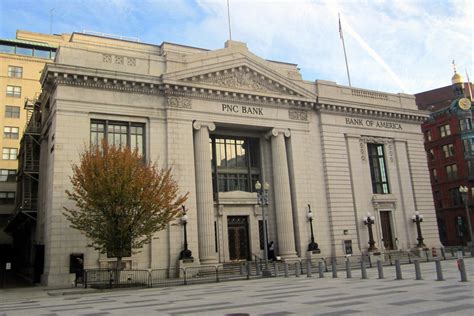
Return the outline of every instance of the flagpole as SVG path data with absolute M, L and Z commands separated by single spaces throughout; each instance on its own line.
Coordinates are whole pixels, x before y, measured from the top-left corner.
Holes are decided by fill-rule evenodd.
M 231 28 L 230 13 L 229 0 L 227 0 L 228 21 L 229 35 L 229 40 L 232 41 Z
M 471 85 L 469 77 L 467 70 L 466 68 L 466 76 L 468 85 L 469 97 L 472 103 L 473 97 L 472 99 L 472 94 Z
M 339 27 L 340 37 L 342 41 L 343 48 L 345 60 L 347 74 L 349 85 L 351 88 L 351 83 L 349 70 L 347 57 L 345 45 L 342 29 L 340 17 L 340 13 L 338 13 L 339 21 Z

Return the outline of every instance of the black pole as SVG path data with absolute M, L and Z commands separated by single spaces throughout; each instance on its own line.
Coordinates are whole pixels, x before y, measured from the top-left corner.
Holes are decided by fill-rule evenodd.
M 369 217 L 367 223 L 369 234 L 369 240 L 368 245 L 369 243 L 369 247 L 368 251 L 374 251 L 376 250 L 375 246 L 375 242 L 373 236 L 372 225 L 375 223 Z
M 426 247 L 424 242 L 423 241 L 423 236 L 421 233 L 421 226 L 420 224 L 423 220 L 424 219 L 419 216 L 421 215 L 415 214 L 415 218 L 413 218 L 413 221 L 416 225 L 416 231 L 418 235 L 417 241 L 418 239 L 418 243 L 417 247 L 420 248 Z
M 309 245 L 308 246 L 308 251 L 310 251 L 314 253 L 320 253 L 320 250 L 317 243 L 315 243 L 313 227 L 312 220 L 313 222 L 312 215 L 308 216 L 308 217 L 310 224 L 311 237 L 311 241 Z M 308 213 L 311 214 L 312 214 L 310 204 L 308 204 Z
M 184 232 L 184 249 L 180 252 L 180 256 L 179 258 L 180 260 L 185 259 L 193 259 L 192 254 L 192 252 L 188 249 L 187 234 L 187 219 L 182 219 L 182 221 Z M 183 217 L 187 215 L 186 214 L 187 211 L 184 205 L 182 205 L 183 215 Z

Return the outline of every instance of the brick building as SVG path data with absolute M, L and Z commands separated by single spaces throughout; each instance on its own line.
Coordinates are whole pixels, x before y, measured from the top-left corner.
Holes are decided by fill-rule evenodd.
M 441 240 L 443 244 L 448 246 L 465 244 L 470 240 L 467 215 L 463 199 L 459 190 L 460 185 L 469 187 L 468 201 L 470 210 L 474 201 L 473 196 L 472 184 L 474 180 L 474 132 L 472 128 L 472 107 L 467 108 L 462 102 L 470 105 L 472 99 L 470 93 L 473 84 L 465 82 L 459 74 L 455 73 L 452 79 L 452 85 L 416 94 L 416 102 L 420 110 L 431 111 L 430 118 L 421 125 L 425 139 L 425 146 L 431 177 L 431 182 Z M 473 215 L 471 211 L 470 216 L 472 222 Z

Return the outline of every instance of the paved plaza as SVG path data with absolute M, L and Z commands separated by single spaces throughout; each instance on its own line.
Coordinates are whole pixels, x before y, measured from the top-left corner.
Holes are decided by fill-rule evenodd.
M 305 275 L 287 278 L 283 277 L 182 286 L 162 288 L 102 291 L 84 289 L 54 289 L 40 288 L 0 290 L 0 316 L 21 315 L 191 315 L 361 315 L 474 315 L 474 259 L 470 258 L 465 261 L 467 270 L 468 282 L 460 282 L 460 275 L 454 260 L 441 262 L 445 281 L 436 281 L 435 262 L 422 263 L 421 267 L 423 280 L 415 280 L 414 265 L 402 265 L 402 280 L 395 280 L 395 267 L 384 267 L 384 280 L 377 279 L 377 268 L 368 269 L 368 279 L 362 280 L 360 270 L 352 270 L 352 279 L 347 279 L 344 271 L 338 271 L 338 278 L 332 278 L 332 273 L 325 273 L 324 278 L 319 278 L 318 274 L 313 274 L 310 278 Z

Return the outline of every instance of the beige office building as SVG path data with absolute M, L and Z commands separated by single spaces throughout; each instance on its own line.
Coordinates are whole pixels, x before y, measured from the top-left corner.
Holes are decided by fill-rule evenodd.
M 49 35 L 17 30 L 16 39 L 0 39 L 0 124 L 2 132 L 0 139 L 2 154 L 0 162 L 0 245 L 11 245 L 12 239 L 3 230 L 15 207 L 16 189 L 16 178 L 18 163 L 17 158 L 25 124 L 29 113 L 24 108 L 26 98 L 33 99 L 41 90 L 39 79 L 45 64 L 53 62 L 58 44 L 68 39 L 68 35 Z
M 138 148 L 148 159 L 164 166 L 172 166 L 182 192 L 191 192 L 185 207 L 189 208 L 188 239 L 196 264 L 214 264 L 263 257 L 262 208 L 257 204 L 256 181 L 269 184 L 269 205 L 264 209 L 268 222 L 268 241 L 274 241 L 276 254 L 284 260 L 306 258 L 311 236 L 306 207 L 310 203 L 313 216 L 314 237 L 323 256 L 344 255 L 351 247 L 354 254 L 367 253 L 369 246 L 368 227 L 362 222 L 368 211 L 375 217 L 373 230 L 377 251 L 408 250 L 417 246 L 417 232 L 411 218 L 416 210 L 425 216 L 422 225 L 424 242 L 428 247 L 440 245 L 420 124 L 427 118 L 427 113 L 418 111 L 413 96 L 352 88 L 324 80 L 311 81 L 303 80 L 296 64 L 266 60 L 252 54 L 243 42 L 227 41 L 224 48 L 213 51 L 169 43 L 153 45 L 74 33 L 70 42 L 60 46 L 54 63 L 48 64 L 42 74 L 43 93 L 41 97 L 41 156 L 38 210 L 35 243 L 44 246 L 43 283 L 50 285 L 69 284 L 73 277 L 69 270 L 69 254 L 84 253 L 85 268 L 109 267 L 116 260 L 85 246 L 89 243 L 80 232 L 71 229 L 63 213 L 63 206 L 74 207 L 63 192 L 70 187 L 71 164 L 77 163 L 84 144 L 106 138 Z M 183 244 L 183 228 L 179 225 L 169 225 L 137 254 L 125 259 L 128 267 L 142 269 L 176 267 Z

